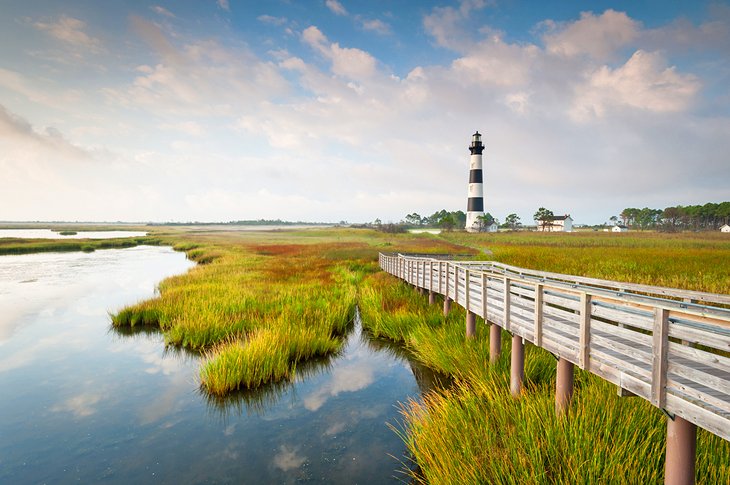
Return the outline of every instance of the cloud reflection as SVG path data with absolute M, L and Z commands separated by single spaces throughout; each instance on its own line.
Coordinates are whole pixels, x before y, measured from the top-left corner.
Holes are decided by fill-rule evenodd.
M 304 399 L 304 407 L 310 411 L 317 411 L 330 397 L 334 397 L 343 392 L 353 392 L 361 390 L 367 387 L 374 382 L 374 371 L 373 367 L 361 361 L 332 369 L 332 378 L 322 386 Z
M 286 445 L 281 445 L 278 452 L 274 457 L 273 461 L 275 467 L 285 472 L 298 468 L 307 461 L 306 457 L 299 454 L 299 447 L 290 447 Z
M 71 413 L 78 418 L 86 417 L 95 414 L 97 411 L 95 405 L 99 403 L 102 399 L 102 395 L 98 393 L 83 393 L 76 396 L 74 396 L 51 408 L 51 412 L 67 412 Z

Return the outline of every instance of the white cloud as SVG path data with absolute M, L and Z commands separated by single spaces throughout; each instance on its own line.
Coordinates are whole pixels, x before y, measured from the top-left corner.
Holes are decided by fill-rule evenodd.
M 315 26 L 311 26 L 303 31 L 302 36 L 303 40 L 312 47 L 331 60 L 332 64 L 332 72 L 338 75 L 357 80 L 361 80 L 371 77 L 376 71 L 376 61 L 374 57 L 365 51 L 355 48 L 343 48 L 337 43 L 329 43 L 325 35 Z
M 160 58 L 158 63 L 153 66 L 141 66 L 136 69 L 141 74 L 135 78 L 131 86 L 123 89 L 113 88 L 104 90 L 108 98 L 117 105 L 149 108 L 158 114 L 192 115 L 223 115 L 252 110 L 263 100 L 286 93 L 288 85 L 274 64 L 262 61 L 243 48 L 231 50 L 212 40 L 201 40 L 179 47 L 172 44 L 159 26 L 135 16 L 132 20 L 135 28 Z
M 491 84 L 499 86 L 520 86 L 528 82 L 535 60 L 539 54 L 539 49 L 532 45 L 522 46 L 504 43 L 499 35 L 493 34 L 487 39 L 479 43 L 464 56 L 455 60 L 452 65 L 454 73 L 457 79 L 461 79 L 463 83 L 482 84 Z
M 362 27 L 366 30 L 375 32 L 382 35 L 386 35 L 391 33 L 390 26 L 381 20 L 377 19 L 362 20 Z
M 571 114 L 574 119 L 581 120 L 604 116 L 612 108 L 629 107 L 658 113 L 679 112 L 688 108 L 700 88 L 700 82 L 694 75 L 678 73 L 675 67 L 666 67 L 666 62 L 662 55 L 656 52 L 652 53 L 637 50 L 624 65 L 616 69 L 603 66 L 591 74 L 586 83 L 579 86 Z
M 269 15 L 261 15 L 257 17 L 260 22 L 276 26 L 281 26 L 287 23 L 287 18 L 283 17 L 277 17 Z
M 552 54 L 570 57 L 585 54 L 601 60 L 611 58 L 618 49 L 629 44 L 639 36 L 641 25 L 640 23 L 628 17 L 626 13 L 608 9 L 600 15 L 595 15 L 591 12 L 582 12 L 579 20 L 565 24 L 558 24 L 549 20 L 541 23 L 548 31 L 543 38 L 547 51 Z
M 471 44 L 471 33 L 469 29 L 465 29 L 464 24 L 471 12 L 482 9 L 487 5 L 486 1 L 482 0 L 462 0 L 458 8 L 450 7 L 435 7 L 430 14 L 424 16 L 423 23 L 424 27 L 429 34 L 434 37 L 437 45 L 457 51 L 461 51 L 466 48 Z
M 222 9 L 226 11 L 230 11 L 230 7 L 229 0 L 217 0 L 217 5 Z
M 34 27 L 47 33 L 58 40 L 74 46 L 81 46 L 93 51 L 99 50 L 101 46 L 100 40 L 87 34 L 84 30 L 86 27 L 86 23 L 78 19 L 64 15 L 62 15 L 57 22 L 34 22 Z
M 151 10 L 160 15 L 171 18 L 175 18 L 175 16 L 172 12 L 161 6 L 157 5 L 154 5 L 150 7 Z
M 337 0 L 325 0 L 325 4 L 331 11 L 337 15 L 343 16 L 347 15 L 347 12 L 343 5 Z

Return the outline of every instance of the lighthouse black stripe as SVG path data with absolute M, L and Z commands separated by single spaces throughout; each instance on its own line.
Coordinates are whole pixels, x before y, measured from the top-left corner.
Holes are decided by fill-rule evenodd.
M 468 202 L 467 211 L 470 212 L 476 211 L 483 212 L 484 208 L 483 197 L 469 197 Z
M 471 171 L 470 169 L 469 183 L 482 183 L 483 181 L 482 169 L 472 169 Z

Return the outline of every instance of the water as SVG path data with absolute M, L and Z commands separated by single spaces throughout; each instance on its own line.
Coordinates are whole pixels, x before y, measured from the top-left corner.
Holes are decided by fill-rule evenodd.
M 302 366 L 296 382 L 269 386 L 255 392 L 239 393 L 222 400 L 210 399 L 200 392 L 196 380 L 199 356 L 165 348 L 160 333 L 146 331 L 121 334 L 111 329 L 107 312 L 153 295 L 154 284 L 166 276 L 185 271 L 192 264 L 169 248 L 142 246 L 123 250 L 0 257 L 0 483 L 150 483 L 289 483 L 308 482 L 390 484 L 403 466 L 389 454 L 405 461 L 405 446 L 386 423 L 398 423 L 398 403 L 419 397 L 419 389 L 433 386 L 431 374 L 409 363 L 399 348 L 366 337 L 357 326 L 349 335 L 343 354 Z
M 46 239 L 108 239 L 115 238 L 138 237 L 146 236 L 147 232 L 135 231 L 78 231 L 77 234 L 69 235 L 61 235 L 59 232 L 48 229 L 0 229 L 0 238 Z

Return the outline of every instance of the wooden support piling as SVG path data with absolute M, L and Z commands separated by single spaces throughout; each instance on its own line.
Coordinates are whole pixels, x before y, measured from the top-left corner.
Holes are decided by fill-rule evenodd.
M 667 417 L 667 430 L 665 464 L 665 485 L 693 485 L 695 481 L 696 439 L 696 425 L 676 415 L 674 419 Z
M 512 335 L 511 358 L 511 365 L 510 384 L 511 394 L 516 397 L 520 396 L 522 390 L 524 377 L 524 343 L 522 338 L 518 335 Z
M 451 301 L 450 297 L 446 296 L 444 298 L 443 309 L 443 313 L 444 317 L 447 317 L 450 312 L 451 305 Z
M 561 416 L 567 412 L 572 397 L 574 385 L 574 365 L 569 361 L 561 357 L 558 362 L 557 367 L 556 390 L 556 415 Z
M 435 294 L 432 290 L 428 292 L 429 300 L 429 305 L 433 305 L 435 302 Z
M 490 344 L 490 364 L 493 364 L 497 362 L 500 356 L 501 352 L 501 327 L 493 323 L 490 327 L 490 338 L 489 336 Z
M 466 318 L 466 338 L 474 338 L 476 334 L 476 314 L 470 311 L 467 311 Z

